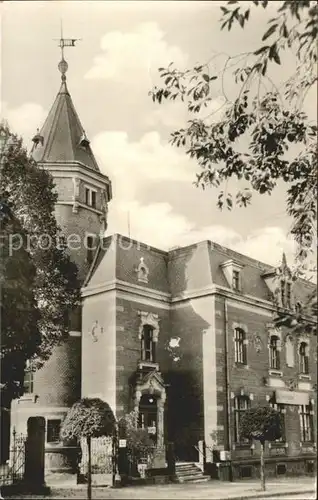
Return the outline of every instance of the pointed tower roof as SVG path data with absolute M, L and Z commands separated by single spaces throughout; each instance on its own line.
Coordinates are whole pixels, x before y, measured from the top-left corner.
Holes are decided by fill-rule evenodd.
M 77 113 L 66 84 L 66 78 L 65 74 L 68 68 L 67 63 L 63 57 L 58 67 L 62 75 L 62 81 L 61 86 L 51 109 L 42 128 L 38 130 L 33 139 L 33 147 L 31 153 L 35 161 L 40 163 L 77 162 L 81 163 L 95 171 L 99 172 L 99 168 Z

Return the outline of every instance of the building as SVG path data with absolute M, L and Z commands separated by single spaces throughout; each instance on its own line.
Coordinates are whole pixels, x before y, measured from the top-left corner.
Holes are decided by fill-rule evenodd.
M 82 282 L 82 309 L 74 315 L 68 342 L 58 347 L 42 369 L 26 374 L 25 395 L 12 404 L 12 426 L 24 433 L 29 416 L 44 416 L 46 420 L 46 465 L 52 471 L 69 470 L 68 449 L 59 440 L 60 424 L 69 407 L 82 396 L 102 398 L 110 404 L 118 418 L 134 409 L 139 411 L 139 425 L 148 428 L 156 444 L 155 467 L 165 467 L 165 443 L 174 442 L 178 461 L 200 461 L 201 442 L 205 443 L 207 467 L 216 459 L 231 462 L 234 478 L 258 474 L 259 447 L 241 438 L 238 425 L 242 414 L 250 405 L 269 404 L 278 408 L 284 421 L 284 436 L 267 450 L 269 471 L 273 474 L 298 474 L 313 471 L 316 429 L 315 419 L 317 346 L 316 337 L 303 331 L 298 332 L 293 325 L 277 327 L 273 322 L 275 297 L 279 308 L 291 316 L 306 316 L 306 305 L 315 288 L 303 280 L 293 282 L 285 258 L 277 269 L 208 241 L 165 252 L 119 235 L 107 236 L 107 205 L 112 195 L 110 181 L 99 169 L 71 99 L 66 83 L 67 63 L 62 59 L 59 68 L 62 74 L 61 88 L 44 125 L 34 138 L 33 156 L 39 165 L 52 173 L 58 193 L 56 216 L 66 236 L 70 237 L 72 257 L 78 265 Z M 314 318 L 308 317 L 308 322 L 314 323 Z

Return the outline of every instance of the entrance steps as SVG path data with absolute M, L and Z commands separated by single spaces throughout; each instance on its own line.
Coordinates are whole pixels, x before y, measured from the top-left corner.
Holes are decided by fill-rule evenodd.
M 176 474 L 177 479 L 179 483 L 192 482 L 190 483 L 197 482 L 205 482 L 210 480 L 209 476 L 204 475 L 200 467 L 193 462 L 177 462 L 175 466 Z

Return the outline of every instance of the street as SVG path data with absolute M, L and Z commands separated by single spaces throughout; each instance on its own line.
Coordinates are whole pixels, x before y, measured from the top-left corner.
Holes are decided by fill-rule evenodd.
M 116 489 L 100 487 L 93 488 L 92 499 L 179 499 L 183 498 L 190 499 L 231 499 L 256 498 L 260 499 L 271 498 L 279 498 L 283 500 L 295 499 L 310 500 L 316 498 L 315 492 L 315 482 L 313 478 L 303 478 L 294 478 L 284 479 L 280 481 L 274 480 L 268 480 L 266 487 L 266 492 L 262 493 L 260 489 L 260 483 L 255 481 L 244 481 L 229 483 L 215 481 L 211 481 L 203 483 L 158 485 L 129 487 Z M 50 497 L 44 497 L 58 499 L 66 498 L 87 499 L 86 488 L 82 486 L 71 488 L 53 488 Z M 37 496 L 15 495 L 14 498 L 44 498 Z

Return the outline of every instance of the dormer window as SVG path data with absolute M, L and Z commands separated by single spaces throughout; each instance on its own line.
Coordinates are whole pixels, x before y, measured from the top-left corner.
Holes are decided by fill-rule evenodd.
M 91 188 L 87 187 L 85 189 L 85 203 L 87 206 L 91 206 L 92 208 L 96 208 L 97 195 L 97 191 Z
M 224 273 L 226 279 L 230 287 L 235 291 L 240 291 L 242 290 L 241 279 L 241 271 L 243 267 L 242 265 L 238 263 L 231 259 L 221 264 L 221 267 Z
M 282 280 L 280 282 L 280 297 L 281 307 L 287 308 L 291 308 L 292 304 L 292 285 L 290 281 Z
M 292 283 L 288 282 L 286 284 L 286 306 L 289 308 L 291 308 L 291 284 Z
M 79 143 L 79 144 L 81 147 L 86 148 L 89 146 L 90 142 L 87 137 L 84 131 L 83 132 L 82 136 Z
M 238 270 L 233 270 L 232 282 L 232 286 L 234 290 L 239 290 L 240 288 L 240 274 Z
M 42 147 L 44 143 L 44 138 L 40 133 L 38 128 L 36 134 L 32 139 L 32 140 L 34 144 L 34 150 L 40 143 Z

